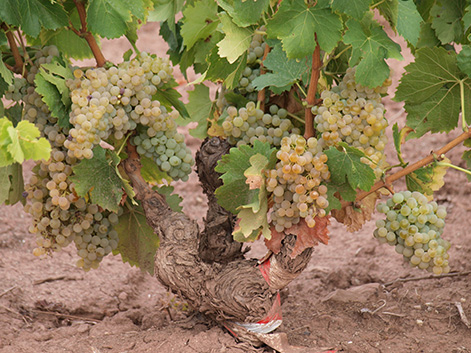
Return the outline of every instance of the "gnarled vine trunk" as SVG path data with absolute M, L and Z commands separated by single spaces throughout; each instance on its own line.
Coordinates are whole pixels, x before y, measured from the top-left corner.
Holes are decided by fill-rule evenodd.
M 182 213 L 174 212 L 168 207 L 163 196 L 152 190 L 141 177 L 139 160 L 135 151 L 129 151 L 130 156 L 125 162 L 125 168 L 131 179 L 137 197 L 142 203 L 149 224 L 160 238 L 160 246 L 155 255 L 155 275 L 161 283 L 182 297 L 196 310 L 207 315 L 225 326 L 237 335 L 253 341 L 253 336 L 243 328 L 248 324 L 255 324 L 271 315 L 271 319 L 282 319 L 274 314 L 279 308 L 279 290 L 285 287 L 298 275 L 302 272 L 310 260 L 312 248 L 307 249 L 293 260 L 290 256 L 296 239 L 295 235 L 290 235 L 285 238 L 280 252 L 270 257 L 262 264 L 258 264 L 256 260 L 244 259 L 241 243 L 234 242 L 232 236 L 233 216 L 217 204 L 214 192 L 221 183 L 219 176 L 214 170 L 217 162 L 230 148 L 226 142 L 217 138 L 204 141 L 197 156 L 197 171 L 204 190 L 208 198 L 209 207 L 204 230 L 200 231 L 197 223 Z

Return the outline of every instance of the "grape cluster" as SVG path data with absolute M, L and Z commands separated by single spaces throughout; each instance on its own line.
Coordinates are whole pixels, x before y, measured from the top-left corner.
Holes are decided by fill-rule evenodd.
M 173 130 L 159 131 L 151 138 L 146 130 L 132 138 L 132 144 L 137 146 L 137 152 L 141 155 L 151 158 L 155 161 L 162 171 L 166 172 L 169 176 L 175 180 L 180 179 L 184 181 L 188 181 L 188 175 L 191 171 L 191 168 L 195 163 L 190 150 L 185 144 L 183 135 Z
M 13 83 L 9 85 L 4 95 L 5 99 L 10 100 L 17 102 L 21 101 L 26 93 L 27 86 L 27 82 L 25 78 L 19 77 L 14 77 L 13 79 Z
M 75 79 L 68 82 L 72 99 L 72 111 L 70 115 L 70 121 L 74 126 L 70 131 L 70 140 L 65 143 L 70 155 L 80 159 L 93 157 L 93 147 L 112 135 L 117 140 L 121 140 L 128 131 L 137 129 L 140 134 L 131 140 L 138 148 L 139 154 L 146 155 L 151 158 L 160 166 L 164 166 L 163 170 L 169 172 L 172 178 L 186 180 L 194 162 L 190 151 L 186 146 L 183 140 L 183 136 L 176 131 L 177 127 L 175 120 L 178 116 L 178 111 L 169 112 L 158 100 L 151 98 L 163 84 L 169 80 L 172 74 L 172 69 L 168 60 L 142 53 L 140 57 L 118 65 L 117 67 L 89 69 L 84 72 L 78 68 L 74 72 Z M 168 142 L 158 143 L 156 139 L 164 140 L 164 135 Z M 171 164 L 169 169 L 167 164 Z
M 266 44 L 263 39 L 263 35 L 259 33 L 255 33 L 253 37 L 248 51 L 247 60 L 247 65 L 243 72 L 238 85 L 234 90 L 237 93 L 239 93 L 247 97 L 250 101 L 257 101 L 257 90 L 256 92 L 251 82 L 257 77 L 260 76 L 260 62 L 263 57 L 265 49 Z M 258 31 L 265 31 L 265 27 L 263 25 Z
M 280 149 L 277 153 L 278 162 L 275 169 L 266 172 L 266 179 L 267 190 L 274 195 L 274 203 L 271 214 L 271 220 L 275 227 L 276 231 L 281 232 L 299 222 L 300 218 L 304 218 L 308 226 L 312 228 L 316 225 L 315 216 L 322 217 L 326 215 L 325 209 L 329 204 L 326 196 L 327 188 L 323 183 L 330 179 L 330 174 L 327 164 L 327 157 L 323 152 L 316 138 L 310 138 L 306 141 L 304 137 L 293 133 L 290 137 L 283 137 Z
M 274 146 L 280 146 L 282 138 L 287 136 L 291 133 L 299 133 L 299 129 L 293 127 L 291 121 L 287 118 L 287 111 L 284 109 L 280 109 L 275 105 L 270 106 L 270 114 L 264 114 L 263 110 L 257 109 L 254 102 L 248 102 L 245 108 L 238 109 L 233 106 L 227 107 L 227 116 L 222 125 L 225 134 L 230 144 L 238 146 L 248 144 L 253 145 L 254 141 L 258 140 L 262 142 L 267 142 Z
M 311 109 L 314 116 L 315 129 L 321 133 L 321 144 L 325 146 L 337 145 L 341 140 L 365 153 L 368 158 L 364 158 L 364 162 L 373 168 L 377 177 L 381 176 L 385 161 L 384 149 L 387 142 L 385 131 L 388 123 L 384 115 L 384 106 L 381 102 L 381 94 L 386 93 L 388 87 L 391 83 L 390 79 L 386 80 L 383 85 L 374 89 L 365 87 L 355 82 L 355 68 L 349 68 L 342 81 L 330 90 L 326 90 L 321 93 L 322 104 Z
M 69 157 L 65 151 L 54 147 L 50 160 L 41 162 L 33 169 L 33 175 L 25 188 L 30 203 L 26 204 L 25 211 L 31 214 L 33 218 L 33 223 L 29 231 L 36 235 L 36 242 L 38 247 L 33 250 L 33 255 L 40 256 L 59 250 L 73 242 L 76 246 L 78 255 L 82 258 L 76 264 L 86 270 L 97 267 L 103 258 L 118 246 L 118 233 L 111 228 L 118 220 L 118 214 L 100 210 L 96 204 L 87 204 L 84 198 L 77 197 L 74 191 L 74 185 L 68 178 L 72 173 L 72 166 L 78 161 L 73 157 Z
M 378 220 L 376 224 L 377 228 L 374 232 L 374 236 L 382 243 L 393 245 L 398 253 L 403 255 L 405 261 L 409 262 L 412 266 L 427 270 L 436 274 L 448 273 L 450 269 L 448 262 L 449 256 L 447 252 L 451 243 L 441 238 L 445 224 L 446 210 L 444 206 L 439 206 L 435 201 L 429 202 L 427 197 L 418 192 L 403 191 L 396 193 L 385 203 L 377 204 L 377 210 L 386 215 L 386 220 Z

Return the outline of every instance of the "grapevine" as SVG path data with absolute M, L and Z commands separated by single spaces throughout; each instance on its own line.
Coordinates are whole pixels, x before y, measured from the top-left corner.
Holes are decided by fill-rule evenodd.
M 172 5 L 143 1 L 124 7 L 119 1 L 97 0 L 50 1 L 34 0 L 42 5 L 26 16 L 20 4 L 0 9 L 0 27 L 4 37 L 0 59 L 0 93 L 2 100 L 0 123 L 0 175 L 6 183 L 0 189 L 1 203 L 12 204 L 21 201 L 32 219 L 30 230 L 36 242 L 33 254 L 44 259 L 72 244 L 77 248 L 77 266 L 84 270 L 97 269 L 109 253 L 158 277 L 164 285 L 186 298 L 194 308 L 222 322 L 231 332 L 252 335 L 254 317 L 265 326 L 267 313 L 280 307 L 278 293 L 306 267 L 315 244 L 327 242 L 330 216 L 354 231 L 362 228 L 376 210 L 381 216 L 371 237 L 393 246 L 410 266 L 441 276 L 454 270 L 445 222 L 447 210 L 434 195 L 444 184 L 448 167 L 471 175 L 470 126 L 471 67 L 470 20 L 471 5 L 462 1 L 453 8 L 435 0 L 426 5 L 419 1 L 357 1 L 353 7 L 340 0 L 326 1 L 177 1 Z M 208 200 L 208 212 L 201 230 L 181 212 L 180 197 L 173 193 L 174 181 L 188 181 L 195 168 Z M 427 134 L 446 133 L 462 131 L 444 146 L 437 146 L 418 161 L 410 161 L 402 154 L 402 146 Z M 158 17 L 161 37 L 168 43 L 167 55 L 138 50 L 139 27 Z M 390 61 L 404 58 L 393 32 L 405 40 L 415 59 L 407 66 L 393 95 Z M 105 58 L 99 41 L 125 36 L 132 48 L 120 58 Z M 245 258 L 241 243 L 264 239 L 268 254 L 255 266 Z M 386 119 L 386 95 L 403 104 L 406 117 L 394 125 Z M 203 141 L 195 159 L 186 143 L 187 132 Z M 22 184 L 21 164 L 30 158 L 35 161 L 30 180 Z M 460 165 L 454 165 L 446 154 L 461 144 L 464 151 Z M 72 63 L 93 57 L 97 65 L 82 67 Z M 393 183 L 404 178 L 405 190 L 395 190 Z M 262 328 L 268 332 L 281 323 L 281 318 Z M 186 79 L 188 98 L 179 92 Z M 191 123 L 186 131 L 178 127 Z M 392 33 L 383 28 L 387 21 Z

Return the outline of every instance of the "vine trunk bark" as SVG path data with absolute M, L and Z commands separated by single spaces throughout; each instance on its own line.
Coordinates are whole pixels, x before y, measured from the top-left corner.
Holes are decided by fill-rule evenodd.
M 163 285 L 186 300 L 193 308 L 222 324 L 238 337 L 250 341 L 254 344 L 259 343 L 255 335 L 246 329 L 248 324 L 267 323 L 267 319 L 274 321 L 281 319 L 279 304 L 279 291 L 285 287 L 304 270 L 310 260 L 312 248 L 307 249 L 293 260 L 290 256 L 296 239 L 296 235 L 289 235 L 285 238 L 280 252 L 259 264 L 257 260 L 244 258 L 241 244 L 233 241 L 232 232 L 234 217 L 217 204 L 214 191 L 221 183 L 219 176 L 214 170 L 217 162 L 223 154 L 227 153 L 230 147 L 226 142 L 217 138 L 204 140 L 197 157 L 197 170 L 203 189 L 207 196 L 209 209 L 205 221 L 205 229 L 201 232 L 196 222 L 182 213 L 172 212 L 161 195 L 151 189 L 141 176 L 139 160 L 136 152 L 131 150 L 124 166 L 131 179 L 137 198 L 141 201 L 149 224 L 160 238 L 160 246 L 155 255 L 155 275 Z

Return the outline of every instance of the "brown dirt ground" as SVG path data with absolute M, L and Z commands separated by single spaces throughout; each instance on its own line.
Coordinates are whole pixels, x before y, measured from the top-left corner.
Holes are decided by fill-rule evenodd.
M 341 224 L 332 221 L 330 245 L 317 247 L 308 268 L 289 286 L 287 299 L 282 303 L 284 322 L 277 332 L 286 332 L 292 345 L 309 347 L 311 353 L 332 349 L 352 353 L 382 352 L 387 353 L 458 353 L 471 352 L 471 331 L 460 318 L 456 303 L 460 303 L 471 320 L 470 261 L 471 250 L 469 228 L 471 186 L 462 173 L 451 170 L 446 175 L 446 185 L 436 195 L 437 201 L 448 206 L 448 213 L 445 237 L 453 243 L 450 252 L 452 270 L 466 275 L 447 278 L 418 280 L 383 285 L 401 278 L 421 277 L 428 274 L 406 265 L 390 246 L 380 245 L 371 235 L 375 225 L 371 221 L 359 232 L 349 234 Z M 53 353 L 60 352 L 101 353 L 148 352 L 209 353 L 274 352 L 269 348 L 254 349 L 245 344 L 236 342 L 226 331 L 187 310 L 152 277 L 122 263 L 119 256 L 108 256 L 97 270 L 86 273 L 74 266 L 76 257 L 74 249 L 67 249 L 47 259 L 39 259 L 32 256 L 33 238 L 27 231 L 30 219 L 19 204 L 12 207 L 0 206 L 0 353 Z M 187 184 L 177 184 L 177 191 L 183 196 L 185 212 L 200 221 L 205 213 L 205 199 L 194 175 Z M 404 148 L 406 157 L 413 162 L 452 139 L 456 134 L 427 137 L 421 141 L 407 142 Z M 155 24 L 142 28 L 138 48 L 163 55 L 166 46 L 159 40 Z M 129 47 L 124 39 L 102 43 L 106 58 L 118 58 Z M 400 104 L 388 101 L 388 115 L 391 125 L 396 121 L 403 125 L 405 117 Z M 264 254 L 263 245 L 255 244 L 250 254 L 258 258 Z M 462 147 L 449 153 L 449 158 L 458 164 Z M 195 151 L 200 142 L 189 137 L 189 144 Z M 395 157 L 389 145 L 390 163 L 394 163 Z M 399 74 L 404 63 L 394 64 Z

